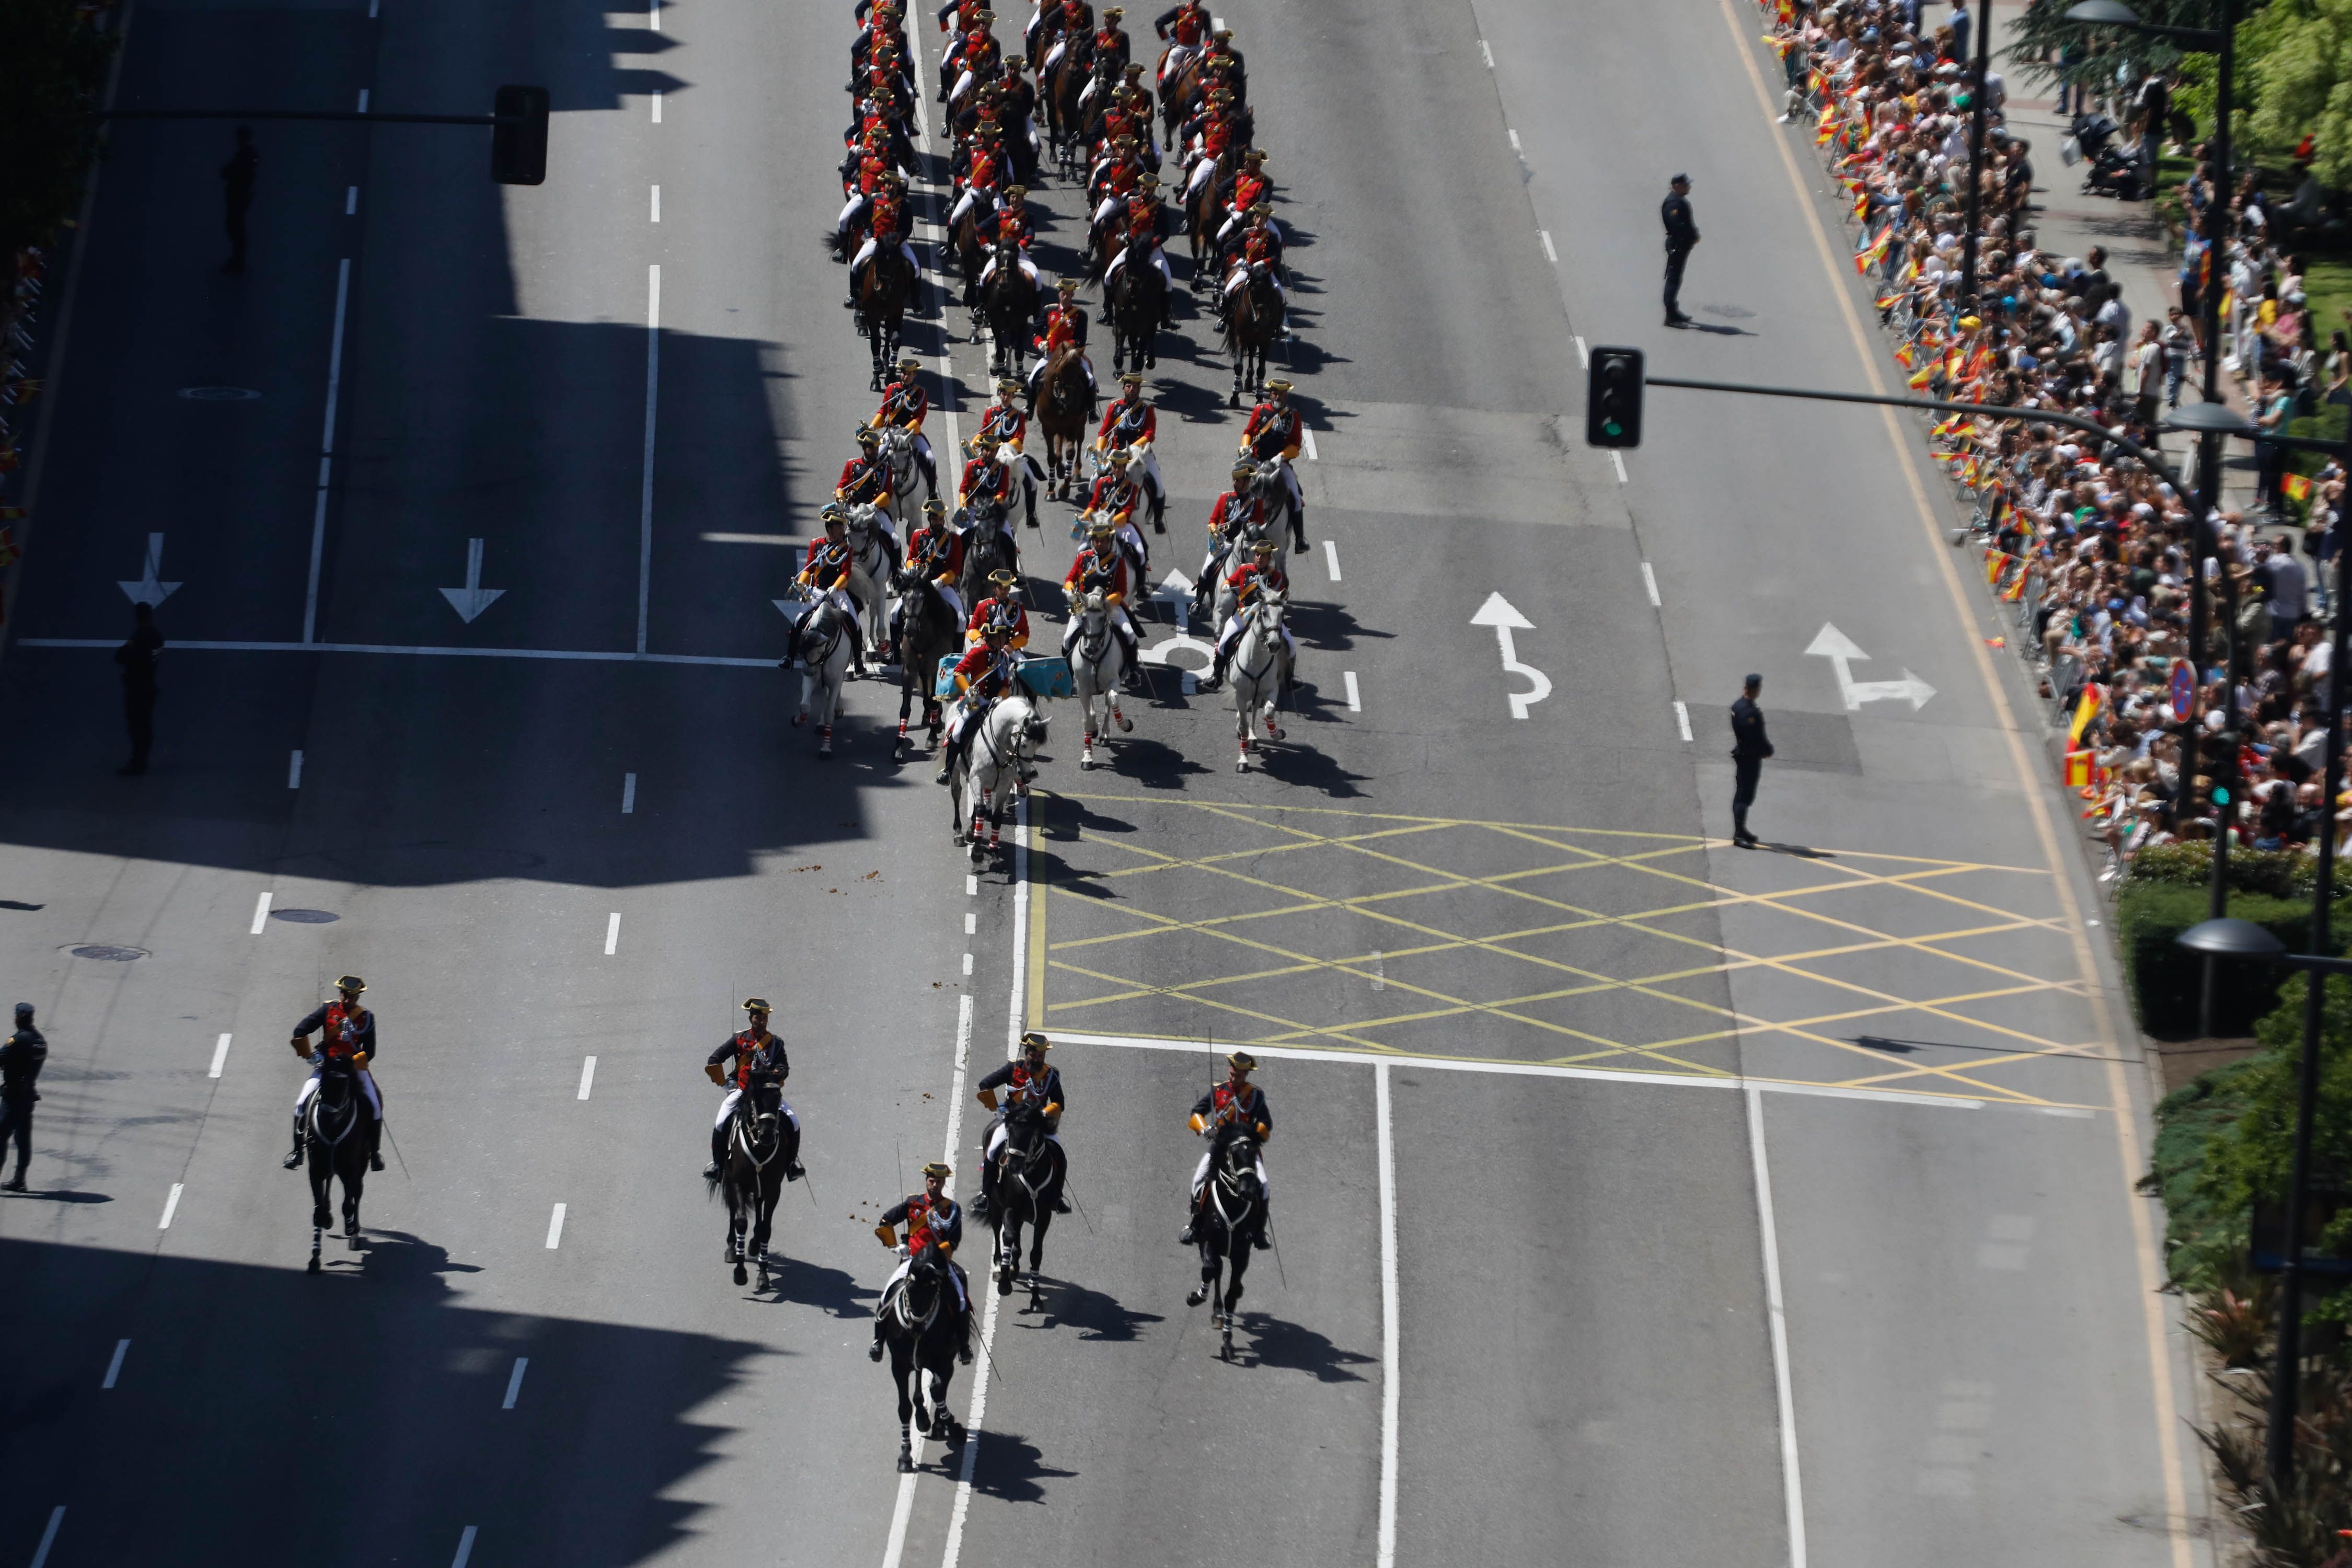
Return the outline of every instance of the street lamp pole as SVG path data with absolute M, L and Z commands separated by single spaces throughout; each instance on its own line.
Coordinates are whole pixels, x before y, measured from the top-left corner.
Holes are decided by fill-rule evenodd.
M 1969 177 L 1963 242 L 1962 278 L 1958 303 L 1962 315 L 1977 310 L 1979 297 L 1979 257 L 1981 202 L 1984 181 L 1983 157 L 1989 104 L 1990 47 L 1993 28 L 1991 23 L 1992 0 L 1980 0 L 1979 14 L 1975 19 L 1977 47 L 1974 86 L 1971 90 L 1971 121 L 1969 161 Z

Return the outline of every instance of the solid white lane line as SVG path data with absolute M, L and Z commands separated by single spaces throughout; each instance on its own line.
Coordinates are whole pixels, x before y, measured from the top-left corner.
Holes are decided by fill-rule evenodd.
M 1745 1087 L 1765 1092 L 1971 1111 L 2004 1102 L 1958 1097 L 1861 1089 L 1790 1079 L 1739 1079 L 1717 1075 L 1568 1067 L 1540 1063 L 1252 1045 L 1252 1055 L 1276 1059 L 1367 1066 L 1389 1063 L 1400 1068 L 1475 1074 L 1559 1079 L 1646 1086 L 1734 1089 Z M 1129 1049 L 1200 1053 L 1201 1041 L 1134 1036 L 1113 1036 L 1055 1030 L 1052 1036 L 1056 1049 L 1066 1044 Z M 2014 1109 L 2041 1110 L 2044 1107 L 2018 1105 Z
M 1523 150 L 1519 136 L 1515 129 L 1509 129 L 1508 133 L 1510 144 L 1515 153 L 1520 153 Z
M 1301 429 L 1304 456 L 1310 461 L 1320 461 L 1313 431 L 1302 424 Z
M 171 1187 L 159 1223 L 159 1230 L 168 1228 L 172 1223 L 183 1193 L 184 1184 L 173 1183 Z
M 357 185 L 347 186 L 345 216 L 355 216 L 359 189 Z
M 976 933 L 976 911 L 967 911 L 965 918 L 965 934 L 970 935 Z
M 545 1249 L 558 1249 L 565 1218 L 567 1205 L 562 1203 L 557 1203 L 552 1205 L 551 1219 L 546 1237 Z
M 125 1338 L 118 1341 L 101 1384 L 102 1390 L 111 1390 L 115 1388 L 131 1340 Z
M 515 1361 L 501 1406 L 501 1410 L 513 1410 L 516 1406 L 530 1358 L 518 1356 Z
M 350 287 L 351 258 L 340 259 L 335 311 L 331 343 L 331 355 L 321 446 L 321 461 L 314 507 L 313 533 L 307 584 L 303 642 L 307 644 L 316 641 L 316 622 L 331 472 L 329 456 L 332 450 Z
M 258 895 L 250 934 L 257 935 L 263 932 L 270 909 L 272 895 L 270 891 L 265 890 Z
M 1641 570 L 1649 601 L 1654 608 L 1661 606 L 1662 601 L 1652 564 L 1645 561 L 1641 563 Z
M 1745 1099 L 1759 1215 L 1763 1270 L 1777 1398 L 1790 1568 L 1807 1568 L 1807 1550 L 1796 1424 L 1787 1336 L 1786 1315 L 1764 1131 L 1761 1096 L 1755 1085 L 1748 1086 Z
M 1693 740 L 1693 732 L 1690 726 L 1686 704 L 1681 700 L 1675 700 L 1673 705 L 1675 710 L 1680 738 L 1686 742 Z
M 1358 676 L 1354 670 L 1342 671 L 1347 704 L 1350 711 L 1361 712 L 1361 701 Z
M 1491 70 L 1495 68 L 1493 57 L 1490 46 L 1486 40 L 1480 38 L 1479 45 L 1486 67 Z
M 596 1056 L 591 1055 L 584 1058 L 577 1092 L 577 1100 L 583 1101 L 590 1100 L 594 1073 L 598 1059 Z
M 467 1568 L 477 1537 L 478 1526 L 467 1525 L 464 1529 L 450 1568 Z
M 1396 1511 L 1399 1442 L 1400 1375 L 1398 1364 L 1400 1333 L 1394 1162 L 1390 1067 L 1383 1061 L 1374 1068 L 1381 1220 L 1382 1370 L 1381 1463 L 1377 1555 L 1378 1568 L 1393 1568 L 1396 1555 Z
M 1335 542 L 1327 538 L 1323 542 L 1328 574 L 1331 582 L 1337 584 L 1343 580 Z
M 293 749 L 290 754 L 288 785 L 289 789 L 299 789 L 305 752 L 300 749 Z
M 1580 336 L 1577 336 L 1573 340 L 1579 354 L 1580 367 L 1589 368 L 1590 362 L 1589 350 L 1586 341 Z
M 357 107 L 358 112 L 364 114 L 369 110 L 370 89 L 363 88 L 359 90 Z
M 662 90 L 656 88 L 651 94 L 651 123 L 661 124 L 663 115 Z
M 231 1033 L 223 1032 L 218 1036 L 215 1052 L 212 1058 L 208 1076 L 212 1079 L 219 1079 L 222 1075 L 232 1040 Z
M 982 1327 L 982 1354 L 976 1368 L 964 1448 L 941 1568 L 958 1568 L 962 1538 L 970 1506 L 978 1447 L 984 1421 L 989 1373 L 992 1365 L 992 1342 L 999 1298 L 992 1289 L 987 1294 Z M 1029 861 L 1030 834 L 1027 800 L 1016 802 L 1013 872 L 1014 909 L 1005 1060 L 1018 1057 L 1024 1021 L 1029 910 Z M 963 1086 L 961 1067 L 956 1086 L 959 1117 Z M 959 1124 L 951 1120 L 951 1134 Z
M 30 1568 L 44 1568 L 67 1511 L 65 1505 L 58 1505 L 53 1509 L 30 1564 Z
M 636 795 L 638 774 L 635 773 L 625 773 L 624 790 L 621 810 L 624 815 L 633 814 Z
M 1539 237 L 1548 262 L 1557 265 L 1558 258 L 1553 241 L 1548 230 L 1539 230 Z
M 794 548 L 808 542 L 799 536 L 788 534 L 753 533 L 720 531 L 705 531 L 698 535 L 701 542 L 718 543 L 764 545 L 788 548 Z
M 1615 475 L 1621 485 L 1629 482 L 1628 475 L 1621 451 L 1612 448 L 1610 454 Z
M 962 973 L 966 976 L 972 975 L 974 969 L 974 955 L 968 951 L 962 954 Z
M 645 419 L 640 515 L 640 570 L 636 651 L 645 654 L 648 646 L 649 587 L 653 530 L 654 470 L 658 386 L 658 359 L 661 270 L 658 263 L 648 267 L 648 289 Z M 652 15 L 658 27 L 658 0 Z
M 651 195 L 650 201 L 650 221 L 658 224 L 661 220 L 661 187 L 657 183 L 650 186 Z
M 615 911 L 610 914 L 604 950 L 606 956 L 615 955 L 621 921 L 621 912 Z

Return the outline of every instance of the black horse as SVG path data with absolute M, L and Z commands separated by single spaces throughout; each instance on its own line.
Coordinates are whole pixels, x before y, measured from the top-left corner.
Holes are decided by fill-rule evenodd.
M 1194 1235 L 1201 1259 L 1201 1285 L 1186 1296 L 1187 1305 L 1213 1304 L 1213 1324 L 1222 1331 L 1221 1356 L 1232 1360 L 1234 1309 L 1244 1291 L 1244 1279 L 1256 1238 L 1267 1223 L 1265 1193 L 1258 1175 L 1259 1142 L 1247 1132 L 1230 1132 L 1213 1151 L 1209 1179 L 1197 1216 Z M 1220 1276 L 1230 1273 L 1229 1286 Z
M 946 1398 L 957 1352 L 968 1330 L 957 1307 L 955 1285 L 936 1247 L 926 1247 L 918 1254 L 906 1277 L 887 1287 L 877 1310 L 881 1337 L 887 1348 L 898 1393 L 898 1415 L 901 1443 L 897 1469 L 903 1473 L 914 1471 L 914 1419 L 919 1408 L 926 1412 L 922 1435 L 945 1443 L 950 1454 L 960 1449 L 967 1434 L 947 1410 Z M 929 1377 L 928 1398 L 923 1383 Z
M 990 1216 L 995 1234 L 993 1262 L 997 1295 L 1008 1296 L 1020 1266 L 1023 1226 L 1034 1225 L 1028 1264 L 1032 1305 L 1036 1303 L 1043 1248 L 1066 1172 L 1066 1157 L 1059 1145 L 1049 1138 L 1044 1117 L 1034 1112 L 1007 1121 L 1004 1142 L 999 1152 Z
M 343 1194 L 341 1206 L 348 1247 L 355 1252 L 361 1248 L 359 1208 L 367 1169 L 370 1112 L 355 1068 L 330 1058 L 305 1110 L 303 1122 L 310 1183 L 313 1200 L 311 1250 L 307 1272 L 321 1272 L 321 1235 L 332 1226 L 330 1205 L 331 1184 L 340 1177 Z
M 901 669 L 901 707 L 892 763 L 903 764 L 908 752 L 908 721 L 919 694 L 927 748 L 937 748 L 944 724 L 941 701 L 936 694 L 937 667 L 941 656 L 961 652 L 962 625 L 935 584 L 919 572 L 902 571 L 893 576 L 892 584 L 900 605 L 898 637 Z
M 974 517 L 966 537 L 965 564 L 957 588 L 967 605 L 976 605 L 995 592 L 990 577 L 999 570 L 1020 571 L 1017 550 L 1000 526 L 993 511 L 985 517 Z
M 1020 378 L 1024 353 L 1030 348 L 1032 330 L 1039 306 L 1038 289 L 1020 266 L 1020 251 L 1009 237 L 999 240 L 994 256 L 994 268 L 977 307 L 986 322 L 992 341 L 990 364 L 991 374 Z
M 1153 243 L 1148 238 L 1129 237 L 1118 277 L 1108 286 L 1107 312 L 1114 341 L 1114 369 L 1122 371 L 1131 366 L 1139 371 L 1156 367 L 1156 339 L 1166 314 L 1166 281 L 1152 260 Z
M 767 1289 L 771 1266 L 768 1249 L 773 1212 L 786 1178 L 786 1167 L 794 1158 L 793 1130 L 782 1112 L 780 1083 L 758 1078 L 740 1100 L 727 1138 L 728 1157 L 722 1169 L 721 1186 L 728 1211 L 727 1259 L 732 1266 L 733 1282 L 740 1287 L 747 1282 L 745 1237 L 749 1231 L 749 1252 L 759 1271 L 759 1289 Z

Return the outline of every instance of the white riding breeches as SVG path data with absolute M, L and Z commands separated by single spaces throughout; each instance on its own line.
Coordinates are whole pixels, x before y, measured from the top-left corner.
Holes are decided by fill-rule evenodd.
M 853 275 L 865 267 L 877 248 L 876 240 L 869 235 L 853 258 L 851 268 Z M 919 263 L 909 244 L 901 241 L 900 249 L 911 270 L 919 275 Z
M 1018 262 L 1023 273 L 1034 285 L 1043 287 L 1038 268 L 1026 254 L 1016 252 Z M 992 255 L 979 276 L 978 286 L 984 290 L 994 272 L 997 262 Z
M 1007 1137 L 1007 1130 L 1003 1121 L 1000 1120 L 994 1122 L 984 1145 L 983 1161 L 992 1161 L 1005 1143 Z M 1049 1132 L 1046 1136 L 1046 1142 L 1053 1143 L 1057 1149 L 1061 1147 L 1057 1134 Z
M 1229 270 L 1223 291 L 1228 300 L 1245 285 L 1250 276 L 1249 267 L 1241 264 Z M 1286 308 L 1286 291 L 1277 272 L 1269 267 L 1268 277 L 1279 302 Z
M 960 1310 L 969 1311 L 969 1302 L 961 1271 L 951 1266 L 946 1271 L 953 1284 Z M 911 1258 L 904 1258 L 886 1282 L 885 1290 L 908 1277 L 911 1269 Z
M 836 221 L 835 235 L 845 235 L 850 232 L 851 226 L 858 214 L 869 205 L 869 199 L 864 193 L 854 193 L 845 203 Z
M 935 579 L 932 584 L 934 587 L 953 612 L 960 626 L 968 616 L 958 590 L 951 584 Z
M 946 226 L 951 232 L 966 212 L 971 210 L 982 195 L 982 187 L 967 186 L 952 208 Z M 990 188 L 986 193 L 986 199 L 992 211 L 996 207 L 998 196 L 995 190 Z
M 1162 247 L 1154 245 L 1151 259 L 1161 273 L 1169 289 L 1173 289 L 1172 275 Z M 1106 270 L 1105 280 L 1107 286 L 1110 278 L 1116 276 L 1126 261 L 1129 252 L 1123 246 Z
M 1034 398 L 1040 379 L 1046 366 L 1047 361 L 1042 354 L 1028 372 L 1027 380 L 1028 389 Z M 1091 395 L 1098 395 L 1099 388 L 1089 359 L 1081 354 L 1079 363 L 1087 379 Z
M 1189 65 L 1192 58 L 1199 53 L 1199 46 L 1171 45 L 1158 79 L 1162 84 L 1173 78 L 1181 78 L 1181 73 Z
M 1130 518 L 1129 521 L 1119 526 L 1114 536 L 1123 546 L 1137 568 L 1138 582 L 1148 581 L 1149 564 L 1149 550 L 1142 535 Z
M 1228 617 L 1221 630 L 1216 645 L 1219 655 L 1229 655 L 1237 643 L 1243 628 L 1242 617 L 1236 615 Z M 1296 649 L 1295 641 L 1288 627 L 1285 625 L 1281 629 L 1286 654 L 1295 666 Z
M 1092 224 L 1098 228 L 1109 223 L 1122 207 L 1124 199 L 1116 195 L 1106 195 L 1097 206 L 1093 216 Z
M 374 1117 L 379 1121 L 383 1118 L 380 1095 L 370 1072 L 362 1068 L 356 1075 L 359 1084 Z M 323 1069 L 322 1066 L 314 1066 L 310 1076 L 299 1089 L 295 1104 L 296 1114 L 299 1114 L 318 1089 Z
M 1194 166 L 1186 187 L 1186 198 L 1188 203 L 1198 191 L 1209 184 L 1216 172 L 1217 162 L 1203 155 Z
M 1197 1197 L 1208 1180 L 1213 1151 L 1203 1152 L 1192 1179 L 1191 1187 L 1192 1194 Z M 1270 1183 L 1261 1151 L 1256 1161 L 1256 1173 L 1264 1194 L 1270 1199 Z
M 1056 41 L 1046 53 L 1038 68 L 1040 78 L 1052 70 L 1066 52 L 1067 39 L 1064 38 Z
M 743 1092 L 740 1088 L 730 1089 L 723 1098 L 714 1122 L 714 1128 L 723 1127 L 736 1110 Z M 796 1114 L 787 1101 L 780 1100 L 780 1110 L 784 1118 L 796 1131 L 801 1128 Z
M 1229 209 L 1230 215 L 1216 235 L 1215 243 L 1220 246 L 1237 230 L 1247 226 L 1249 216 L 1240 209 Z M 1281 233 L 1277 223 L 1269 216 L 1267 226 L 1278 244 L 1281 240 Z

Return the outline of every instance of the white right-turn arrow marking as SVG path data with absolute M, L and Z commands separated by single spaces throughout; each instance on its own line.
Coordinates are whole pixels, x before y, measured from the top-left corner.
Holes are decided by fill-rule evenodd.
M 1529 707 L 1551 695 L 1552 682 L 1540 669 L 1517 660 L 1513 636 L 1515 630 L 1534 630 L 1533 625 L 1497 591 L 1492 592 L 1469 622 L 1475 626 L 1489 626 L 1496 630 L 1504 671 L 1528 678 L 1532 687 L 1527 693 L 1507 693 L 1514 720 L 1527 720 Z
M 1830 658 L 1838 680 L 1843 704 L 1850 711 L 1858 710 L 1866 702 L 1875 700 L 1908 700 L 1916 712 L 1937 693 L 1935 689 L 1906 668 L 1898 680 L 1859 682 L 1853 679 L 1849 667 L 1850 661 L 1867 661 L 1871 657 L 1832 625 L 1826 623 L 1805 651 L 1808 656 Z

